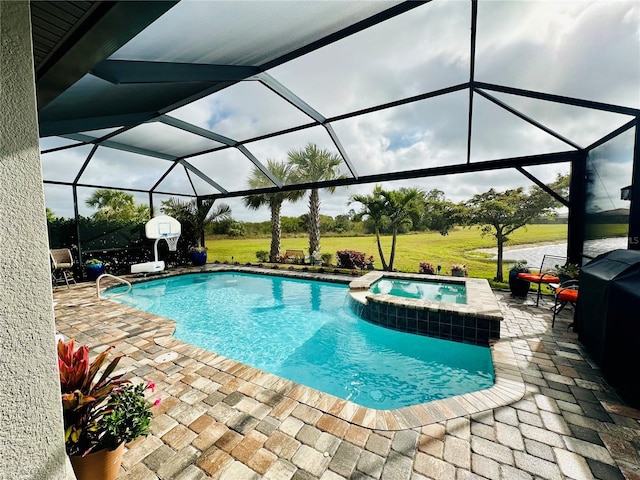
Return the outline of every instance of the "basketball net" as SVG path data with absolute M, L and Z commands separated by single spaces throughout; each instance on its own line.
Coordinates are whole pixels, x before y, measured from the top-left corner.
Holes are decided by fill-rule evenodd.
M 169 251 L 176 251 L 178 242 L 179 236 L 174 236 L 170 237 L 163 237 L 166 241 L 169 247 Z

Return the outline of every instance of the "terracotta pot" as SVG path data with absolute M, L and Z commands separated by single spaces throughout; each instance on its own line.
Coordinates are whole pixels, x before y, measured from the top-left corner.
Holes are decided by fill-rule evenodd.
M 71 456 L 70 458 L 77 480 L 115 480 L 118 475 L 124 450 L 124 443 L 112 451 L 104 449 L 87 455 L 85 457 L 77 456 Z

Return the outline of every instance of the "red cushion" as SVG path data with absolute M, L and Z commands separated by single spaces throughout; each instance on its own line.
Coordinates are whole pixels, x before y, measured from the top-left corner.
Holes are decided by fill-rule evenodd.
M 557 298 L 560 301 L 576 303 L 578 298 L 578 289 L 563 289 L 560 287 L 556 289 Z
M 531 282 L 536 283 L 559 283 L 560 279 L 557 277 L 550 274 L 530 273 L 518 273 L 518 278 Z

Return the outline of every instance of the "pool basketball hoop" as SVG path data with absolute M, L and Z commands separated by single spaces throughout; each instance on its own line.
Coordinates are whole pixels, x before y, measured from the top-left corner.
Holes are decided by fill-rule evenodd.
M 159 215 L 148 221 L 145 226 L 145 234 L 147 238 L 155 240 L 154 245 L 154 257 L 155 261 L 131 265 L 131 273 L 147 273 L 164 271 L 165 266 L 164 261 L 158 261 L 158 242 L 163 239 L 167 242 L 170 251 L 176 251 L 178 240 L 181 234 L 181 224 L 175 218 L 165 215 Z

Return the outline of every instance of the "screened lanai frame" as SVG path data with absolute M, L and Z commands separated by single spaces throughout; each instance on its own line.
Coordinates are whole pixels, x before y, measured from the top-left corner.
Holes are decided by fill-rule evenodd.
M 228 198 L 275 191 L 384 182 L 503 169 L 515 169 L 569 208 L 569 258 L 579 261 L 583 245 L 586 195 L 586 163 L 589 152 L 621 134 L 634 128 L 633 164 L 637 166 L 639 156 L 638 125 L 639 109 L 476 80 L 476 34 L 478 22 L 478 1 L 470 0 L 467 5 L 470 22 L 468 77 L 462 82 L 327 117 L 271 74 L 273 69 L 346 38 L 424 6 L 425 2 L 360 3 L 360 9 L 346 22 L 337 15 L 310 43 L 281 46 L 280 55 L 251 65 L 193 63 L 124 59 L 120 49 L 100 60 L 77 82 L 53 99 L 39 96 L 41 136 L 57 136 L 73 143 L 42 149 L 44 161 L 50 154 L 79 148 L 90 149 L 77 175 L 71 180 L 45 180 L 45 184 L 67 186 L 73 188 L 74 214 L 78 216 L 78 188 L 111 188 L 148 195 L 152 211 L 154 194 L 202 198 Z M 452 95 L 465 95 L 468 101 L 464 122 L 466 129 L 466 149 L 464 161 L 435 166 L 377 173 L 362 174 L 345 148 L 337 127 L 341 122 Z M 257 84 L 272 93 L 307 121 L 255 136 L 235 138 L 185 120 L 176 110 L 220 92 L 245 84 Z M 348 178 L 324 182 L 283 186 L 266 168 L 266 158 L 253 153 L 253 147 L 264 140 L 313 130 L 322 132 L 343 160 L 343 171 Z M 566 149 L 554 152 L 472 161 L 474 107 L 478 98 L 488 102 L 565 145 Z M 621 115 L 625 120 L 616 128 L 586 145 L 581 145 L 504 101 L 506 96 L 529 99 Z M 99 182 L 85 183 L 81 177 L 104 148 L 162 160 L 168 163 L 154 183 L 139 188 L 104 185 Z M 250 167 L 257 167 L 272 181 L 273 187 L 254 190 L 231 187 L 194 164 L 206 156 L 231 150 Z M 561 198 L 525 168 L 564 162 L 571 164 L 572 179 L 570 200 Z M 115 108 L 116 113 L 105 111 L 105 101 L 98 100 L 95 114 L 90 103 L 104 93 L 106 100 L 126 102 L 128 87 L 135 93 L 148 91 L 150 111 L 135 111 Z M 635 208 L 632 200 L 629 221 L 629 238 L 640 238 L 640 209 Z M 181 192 L 164 189 L 167 179 L 179 171 L 184 180 Z M 167 145 L 164 135 L 153 135 L 152 130 L 158 128 L 179 133 L 183 141 Z M 639 168 L 634 168 L 632 198 L 640 198 Z M 162 104 L 155 95 L 169 95 L 170 101 Z M 84 113 L 75 117 L 70 113 L 75 108 Z M 170 8 L 162 19 L 172 14 Z M 635 248 L 631 239 L 628 247 Z

